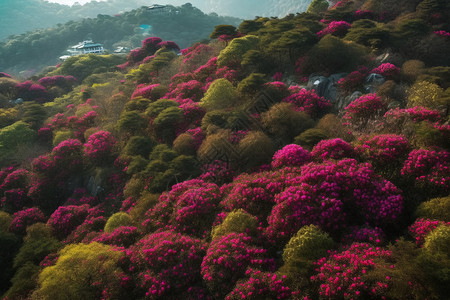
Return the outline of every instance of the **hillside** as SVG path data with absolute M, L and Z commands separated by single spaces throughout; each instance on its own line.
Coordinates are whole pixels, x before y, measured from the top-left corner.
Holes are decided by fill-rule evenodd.
M 182 48 L 187 47 L 193 43 L 208 37 L 214 26 L 225 23 L 237 25 L 240 20 L 229 17 L 220 17 L 216 15 L 207 15 L 191 5 L 186 4 L 179 7 L 169 6 L 167 12 L 160 14 L 143 7 L 114 16 L 100 14 L 93 18 L 85 18 L 80 21 L 72 21 L 49 28 L 36 30 L 25 34 L 14 36 L 0 43 L 0 65 L 3 71 L 18 74 L 22 71 L 33 70 L 40 70 L 44 67 L 59 63 L 58 58 L 63 55 L 68 48 L 86 39 L 90 39 L 102 44 L 111 54 L 116 46 L 125 46 L 131 49 L 139 46 L 143 40 L 150 35 L 156 35 L 166 40 L 173 40 Z M 150 26 L 150 29 L 144 30 L 140 26 Z
M 221 24 L 211 29 L 210 38 L 182 50 L 174 41 L 149 35 L 129 55 L 77 55 L 25 81 L 0 71 L 0 295 L 5 299 L 286 299 L 446 299 L 450 292 L 448 282 L 450 266 L 450 59 L 450 4 L 443 0 L 361 0 L 332 2 L 314 0 L 306 12 L 279 18 L 261 17 L 244 21 L 237 26 Z M 130 21 L 141 17 L 138 10 L 125 15 Z

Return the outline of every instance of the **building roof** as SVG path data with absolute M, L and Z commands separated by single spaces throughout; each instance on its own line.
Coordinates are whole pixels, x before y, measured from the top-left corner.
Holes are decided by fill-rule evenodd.
M 165 5 L 153 4 L 155 5 L 148 6 L 148 9 L 152 10 L 157 9 L 162 9 L 168 7 Z
M 99 43 L 95 43 L 90 40 L 88 40 L 80 43 L 71 47 L 73 49 L 80 49 L 96 47 L 102 47 L 103 45 Z

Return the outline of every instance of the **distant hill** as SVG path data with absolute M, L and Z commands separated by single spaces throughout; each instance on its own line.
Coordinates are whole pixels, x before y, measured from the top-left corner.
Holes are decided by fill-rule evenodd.
M 277 16 L 282 17 L 287 14 L 305 11 L 311 0 L 283 0 L 279 1 L 273 0 L 247 0 L 243 1 L 233 0 L 224 1 L 202 0 L 165 0 L 157 1 L 135 0 L 111 0 L 99 2 L 95 1 L 84 5 L 78 5 L 70 6 L 47 2 L 44 0 L 2 0 L 0 3 L 0 18 L 2 21 L 2 26 L 0 29 L 0 40 L 14 34 L 21 34 L 39 28 L 45 28 L 53 26 L 59 23 L 65 23 L 71 20 L 80 20 L 84 18 L 92 18 L 100 14 L 114 15 L 123 12 L 157 3 L 162 4 L 169 4 L 179 6 L 189 2 L 196 7 L 208 14 L 213 12 L 223 16 L 232 16 L 240 18 L 248 18 L 252 19 L 256 16 Z
M 12 36 L 0 43 L 0 69 L 17 75 L 20 71 L 33 69 L 38 70 L 45 66 L 57 64 L 60 56 L 71 46 L 83 40 L 90 39 L 103 44 L 106 49 L 112 52 L 116 46 L 125 46 L 131 48 L 139 47 L 142 40 L 151 35 L 158 36 L 164 39 L 173 41 L 183 48 L 190 46 L 194 42 L 207 38 L 216 25 L 223 24 L 231 24 L 238 25 L 241 20 L 236 18 L 218 16 L 214 14 L 207 15 L 190 4 L 186 4 L 178 7 L 168 5 L 168 12 L 158 14 L 144 7 L 112 16 L 101 14 L 94 18 L 87 18 L 77 21 L 71 21 L 45 29 L 39 29 L 19 35 Z

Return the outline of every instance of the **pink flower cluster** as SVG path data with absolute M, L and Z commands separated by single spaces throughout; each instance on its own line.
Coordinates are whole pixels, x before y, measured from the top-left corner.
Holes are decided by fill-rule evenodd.
M 435 187 L 448 191 L 450 187 L 450 153 L 444 150 L 440 151 L 420 149 L 415 149 L 409 153 L 408 159 L 405 162 L 401 171 L 402 175 L 414 177 L 417 183 Z
M 181 100 L 177 100 L 177 102 L 181 103 L 179 107 L 179 108 L 183 110 L 184 121 L 182 125 L 180 126 L 180 130 L 182 130 L 186 128 L 191 128 L 194 126 L 200 126 L 203 118 L 206 113 L 206 110 L 200 106 L 198 102 L 194 102 L 193 100 L 189 99 L 185 99 Z
M 433 220 L 421 218 L 416 220 L 413 224 L 408 227 L 408 230 L 411 236 L 415 239 L 417 247 L 418 246 L 423 246 L 423 245 L 425 241 L 425 237 L 433 230 L 439 226 L 442 225 L 450 226 L 450 222 L 446 222 L 437 220 Z
M 347 159 L 336 162 L 328 161 L 321 164 L 311 163 L 301 167 L 301 174 L 296 180 L 295 184 L 275 196 L 276 204 L 268 218 L 269 226 L 266 231 L 269 238 L 279 241 L 286 241 L 303 226 L 313 224 L 328 232 L 333 233 L 339 232 L 346 225 L 362 225 L 368 222 L 372 226 L 386 227 L 396 222 L 402 212 L 403 200 L 401 193 L 392 183 L 376 175 L 369 164 L 358 164 L 354 159 Z
M 168 297 L 181 292 L 200 280 L 200 267 L 207 245 L 200 240 L 171 231 L 164 231 L 148 235 L 126 250 L 126 254 L 130 261 L 129 271 L 133 273 L 137 274 L 138 283 L 137 287 L 143 289 L 145 293 L 145 299 L 151 299 Z
M 339 88 L 346 92 L 351 92 L 355 90 L 363 84 L 369 72 L 368 68 L 365 66 L 359 66 L 357 70 L 352 72 L 343 78 L 340 79 L 337 84 L 338 84 Z
M 213 52 L 214 50 L 211 46 L 204 44 L 198 44 L 189 48 L 182 50 L 182 54 L 184 57 L 183 63 L 188 64 L 192 66 L 198 66 L 205 58 L 209 58 Z
M 131 100 L 136 99 L 134 98 L 141 97 L 146 98 L 152 100 L 158 100 L 156 99 L 152 99 L 152 93 L 153 89 L 161 85 L 159 84 L 152 84 L 148 85 L 144 84 L 139 84 L 136 88 L 131 97 Z
M 388 290 L 390 277 L 388 277 L 383 281 L 373 282 L 366 280 L 363 276 L 380 265 L 381 259 L 383 266 L 387 265 L 387 261 L 391 256 L 391 252 L 382 248 L 376 247 L 366 243 L 352 244 L 349 248 L 341 252 L 334 252 L 329 254 L 328 258 L 324 257 L 317 262 L 317 274 L 311 277 L 312 281 L 320 284 L 319 291 L 320 296 L 325 298 L 340 299 L 365 299 L 364 296 L 368 294 L 371 297 L 378 297 L 384 294 Z
M 117 228 L 113 232 L 107 233 L 105 232 L 98 236 L 92 239 L 92 242 L 97 242 L 111 245 L 121 247 L 129 247 L 135 243 L 141 234 L 137 227 L 131 226 L 122 226 Z
M 43 77 L 39 79 L 38 83 L 43 86 L 48 88 L 49 87 L 59 86 L 60 87 L 70 87 L 76 84 L 77 81 L 76 78 L 70 75 L 68 76 L 58 75 L 54 75 L 56 76 L 51 76 Z
M 247 135 L 248 131 L 249 130 L 240 130 L 236 131 L 233 131 L 228 139 L 228 140 L 231 144 L 235 144 L 235 145 L 239 144 L 240 141 Z
M 385 122 L 389 124 L 396 125 L 402 125 L 406 120 L 410 120 L 416 123 L 423 121 L 435 122 L 439 122 L 443 120 L 442 113 L 436 110 L 432 110 L 424 107 L 416 106 L 416 107 L 404 109 L 398 108 L 392 109 L 386 112 L 384 116 Z
M 355 11 L 355 18 L 358 19 L 374 19 L 375 17 L 375 15 L 373 11 L 367 10 L 361 10 L 359 9 Z
M 390 63 L 384 63 L 379 66 L 378 67 L 371 70 L 370 73 L 374 73 L 379 74 L 383 76 L 388 79 L 396 79 L 400 74 L 400 68 Z
M 205 137 L 205 135 L 201 128 L 202 127 L 195 127 L 197 128 L 190 129 L 185 132 L 191 134 L 193 139 L 194 139 L 194 146 L 195 150 L 198 150 L 200 147 Z
M 189 80 L 191 81 L 179 83 L 176 87 L 168 92 L 163 98 L 166 99 L 190 99 L 196 102 L 200 101 L 200 100 L 203 96 L 204 92 L 204 88 L 202 83 L 196 80 Z
M 263 173 L 245 174 L 246 173 L 240 175 L 230 184 L 222 186 L 221 190 L 225 196 L 220 205 L 227 211 L 230 211 L 238 209 L 243 209 L 249 213 L 257 217 L 261 222 L 265 221 L 273 206 L 275 204 L 274 197 L 277 193 L 281 192 L 284 186 L 281 178 L 277 178 L 278 174 L 275 172 L 261 172 Z
M 297 111 L 303 111 L 310 115 L 310 116 L 314 118 L 318 117 L 326 112 L 327 109 L 331 107 L 331 103 L 324 98 L 317 95 L 314 90 L 310 91 L 305 89 L 301 89 L 298 93 L 295 93 L 288 97 L 282 100 L 283 102 L 292 103 Z
M 48 220 L 47 223 L 53 230 L 56 236 L 60 239 L 62 239 L 67 236 L 75 229 L 85 221 L 88 216 L 97 216 L 95 215 L 91 215 L 97 213 L 96 209 L 92 210 L 90 206 L 86 204 L 79 206 L 72 205 L 66 206 L 61 206 L 56 210 L 53 213 Z
M 84 222 L 71 232 L 63 242 L 64 244 L 83 243 L 89 243 L 95 238 L 100 235 L 105 225 L 107 220 L 104 216 L 94 216 L 102 213 L 100 210 L 96 213 L 91 213 L 92 216 L 88 216 L 84 221 Z
M 317 144 L 313 148 L 311 154 L 314 159 L 319 161 L 323 161 L 327 160 L 332 159 L 338 160 L 344 158 L 355 158 L 356 154 L 355 150 L 352 145 L 345 141 L 339 138 L 334 139 L 322 140 Z
M 410 150 L 409 144 L 405 137 L 400 135 L 386 134 L 381 134 L 368 139 L 369 138 L 360 138 L 359 140 L 360 144 L 355 147 L 356 151 L 366 160 L 377 166 L 388 166 L 393 164 L 397 165 L 403 162 Z
M 17 97 L 22 98 L 27 101 L 32 101 L 41 102 L 50 101 L 49 95 L 45 87 L 39 84 L 37 84 L 29 80 L 24 82 L 16 84 L 17 93 Z
M 9 230 L 10 231 L 16 234 L 24 235 L 26 232 L 26 228 L 29 226 L 39 222 L 45 222 L 46 218 L 39 208 L 34 207 L 15 212 L 13 220 L 10 225 Z
M 344 37 L 348 31 L 352 26 L 351 24 L 345 21 L 331 21 L 326 28 L 318 32 L 317 31 L 317 36 L 321 38 L 322 37 L 328 34 L 332 34 L 332 35 L 340 37 Z
M 0 195 L 2 194 L 1 193 L 7 190 L 19 188 L 26 188 L 29 182 L 30 172 L 24 169 L 20 168 L 13 171 L 12 169 L 8 170 L 6 170 L 3 174 L 4 178 L 1 178 L 0 179 L 2 179 L 2 183 L 0 185 Z
M 361 243 L 363 242 L 372 244 L 377 245 L 383 244 L 386 238 L 385 234 L 381 228 L 375 227 L 374 228 L 366 226 L 361 227 L 359 226 L 353 226 L 349 228 L 348 233 L 344 235 L 341 239 L 342 244 L 349 245 L 356 242 Z
M 202 166 L 202 174 L 198 178 L 206 182 L 212 182 L 218 184 L 222 184 L 228 182 L 232 180 L 235 174 L 231 167 L 229 163 L 217 160 L 212 163 Z
M 286 276 L 278 276 L 274 273 L 268 272 L 263 272 L 259 270 L 249 269 L 244 273 L 249 279 L 237 283 L 237 287 L 226 296 L 225 300 L 255 299 L 253 300 L 264 299 L 291 299 L 294 294 L 283 280 Z
M 106 158 L 111 155 L 116 144 L 116 140 L 115 139 L 110 132 L 101 130 L 91 135 L 88 139 L 87 143 L 84 144 L 84 152 L 86 156 L 90 159 L 94 161 L 99 160 Z
M 439 31 L 434 31 L 434 35 L 435 34 L 442 37 L 450 38 L 450 32 L 444 31 L 445 30 L 441 30 Z
M 142 224 L 146 227 L 150 225 L 156 228 L 162 228 L 166 227 L 174 229 L 179 232 L 203 237 L 211 227 L 215 217 L 221 197 L 221 193 L 218 186 L 214 183 L 210 183 L 197 179 L 192 179 L 173 186 L 171 191 L 162 194 L 159 199 L 158 203 L 150 210 L 146 214 L 147 220 Z
M 64 141 L 63 141 L 53 148 L 51 155 L 54 163 L 60 168 L 66 168 L 66 171 L 69 171 L 77 169 L 81 167 L 83 162 L 82 161 L 82 149 L 83 145 L 79 140 L 75 139 L 69 139 Z
M 358 98 L 349 104 L 345 109 L 345 113 L 343 118 L 347 120 L 351 123 L 355 125 L 360 122 L 366 122 L 373 117 L 385 112 L 387 108 L 386 104 L 382 101 L 381 97 L 379 97 L 375 94 L 367 94 Z
M 236 283 L 245 273 L 248 267 L 259 268 L 266 268 L 273 269 L 274 265 L 273 259 L 268 258 L 268 254 L 266 249 L 255 246 L 252 238 L 244 233 L 232 233 L 220 237 L 212 241 L 209 247 L 201 265 L 201 273 L 206 284 L 217 298 L 222 298 L 232 290 Z
M 289 166 L 301 166 L 311 161 L 312 157 L 309 151 L 305 150 L 300 145 L 290 144 L 277 151 L 274 155 L 272 159 L 272 163 L 271 164 L 273 168 L 277 168 Z

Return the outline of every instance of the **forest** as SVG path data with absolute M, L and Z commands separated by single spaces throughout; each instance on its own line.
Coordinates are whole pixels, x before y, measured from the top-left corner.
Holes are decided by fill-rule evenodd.
M 306 11 L 281 18 L 259 17 L 236 24 L 218 23 L 201 39 L 185 48 L 179 40 L 158 36 L 145 37 L 126 57 L 112 54 L 74 56 L 25 80 L 0 70 L 0 294 L 3 299 L 62 300 L 121 299 L 446 299 L 450 293 L 450 47 L 450 2 L 443 0 L 312 0 Z M 138 10 L 122 14 L 131 20 L 139 17 Z

